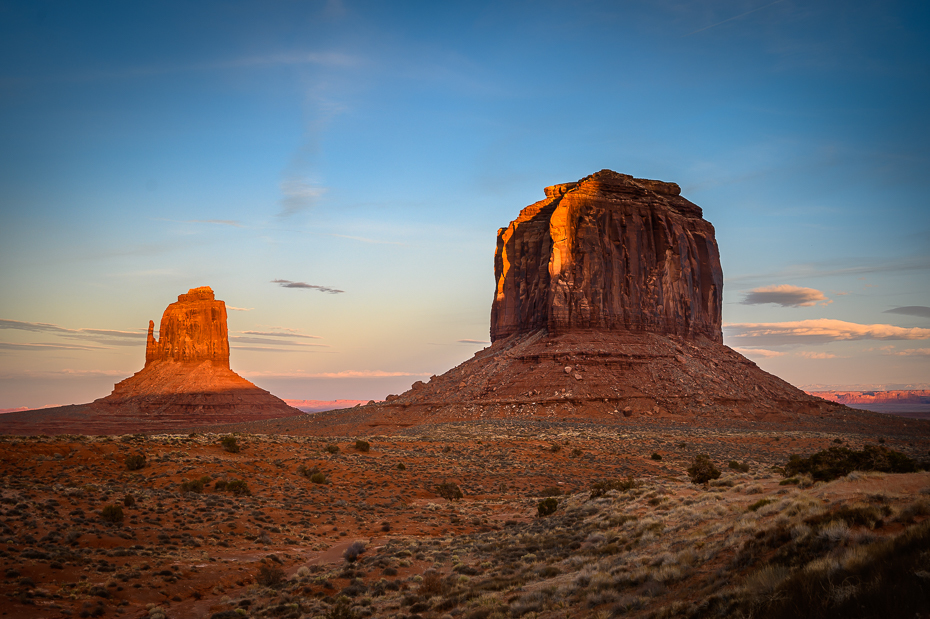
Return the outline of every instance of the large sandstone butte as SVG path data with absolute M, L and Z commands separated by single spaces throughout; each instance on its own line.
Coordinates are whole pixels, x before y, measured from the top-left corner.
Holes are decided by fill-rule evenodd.
M 90 404 L 8 414 L 0 417 L 0 433 L 60 433 L 107 434 L 137 432 L 165 432 L 211 424 L 244 422 L 298 415 L 303 413 L 233 372 L 229 364 L 229 346 L 225 302 L 215 299 L 211 287 L 198 287 L 178 296 L 178 301 L 168 306 L 161 318 L 158 341 L 154 336 L 154 323 L 149 321 L 144 369 L 116 384 L 111 394 Z
M 550 335 L 586 329 L 646 332 L 695 338 L 700 336 L 721 343 L 721 304 L 723 277 L 713 226 L 702 218 L 702 209 L 681 196 L 678 184 L 634 178 L 605 169 L 579 181 L 545 188 L 546 199 L 526 207 L 510 225 L 498 232 L 495 266 L 496 292 L 491 311 L 491 342 L 513 335 L 530 333 L 544 327 Z
M 849 409 L 807 394 L 763 370 L 722 343 L 721 308 L 723 277 L 713 226 L 703 218 L 702 209 L 681 196 L 679 185 L 602 170 L 577 182 L 546 187 L 546 199 L 524 208 L 512 223 L 499 231 L 494 265 L 496 288 L 492 305 L 490 331 L 492 345 L 459 366 L 384 402 L 341 412 L 319 413 L 309 422 L 328 432 L 349 432 L 366 427 L 375 431 L 427 422 L 516 417 L 602 420 L 653 417 L 697 423 L 726 419 L 730 421 L 796 423 L 803 417 L 843 416 Z

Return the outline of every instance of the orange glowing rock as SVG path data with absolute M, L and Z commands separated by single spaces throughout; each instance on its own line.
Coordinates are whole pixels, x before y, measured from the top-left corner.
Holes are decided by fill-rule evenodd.
M 702 209 L 681 196 L 678 184 L 637 178 L 605 169 L 577 182 L 546 187 L 546 199 L 526 207 L 508 227 L 499 230 L 495 260 L 496 295 L 491 309 L 491 342 L 516 334 L 545 329 L 552 335 L 577 330 L 617 330 L 625 332 L 646 332 L 722 341 L 721 305 L 723 277 L 713 226 L 702 217 Z
M 211 287 L 198 287 L 178 296 L 178 301 L 169 305 L 164 312 L 160 323 L 159 340 L 154 337 L 154 323 L 150 321 L 146 348 L 145 365 L 140 372 L 116 384 L 111 394 L 89 405 L 89 410 L 109 414 L 115 424 L 117 417 L 124 417 L 127 428 L 133 427 L 141 416 L 145 429 L 177 427 L 284 417 L 303 413 L 230 370 L 226 306 L 224 302 L 216 299 Z

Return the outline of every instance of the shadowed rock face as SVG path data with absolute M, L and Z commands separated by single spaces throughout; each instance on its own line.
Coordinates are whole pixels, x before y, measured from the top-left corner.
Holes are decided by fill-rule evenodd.
M 146 350 L 146 367 L 158 361 L 172 361 L 184 363 L 194 363 L 208 361 L 225 368 L 229 368 L 229 351 L 226 308 L 223 301 L 215 299 L 214 293 L 210 287 L 198 287 L 178 296 L 178 301 L 169 305 L 163 313 L 159 329 L 160 339 L 156 341 L 153 333 L 154 323 L 150 320 Z
M 702 209 L 680 196 L 678 185 L 603 170 L 579 181 L 545 188 L 547 198 L 525 208 L 509 226 L 499 231 L 495 259 L 496 294 L 492 305 L 490 333 L 492 342 L 514 335 L 545 329 L 552 335 L 577 330 L 616 330 L 676 335 L 691 339 L 701 337 L 722 343 L 721 308 L 723 278 L 713 226 L 702 218 Z

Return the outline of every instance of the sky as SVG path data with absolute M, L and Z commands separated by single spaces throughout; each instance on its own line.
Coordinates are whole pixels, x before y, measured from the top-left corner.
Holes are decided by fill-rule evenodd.
M 142 369 L 147 324 L 190 287 L 209 285 L 228 306 L 232 369 L 280 397 L 298 399 L 380 399 L 457 365 L 488 344 L 496 234 L 550 185 L 577 180 L 602 168 L 677 183 L 716 228 L 724 274 L 724 341 L 767 370 L 805 389 L 930 388 L 930 54 L 930 4 L 919 1 L 816 0 L 428 2 L 283 1 L 241 2 L 0 2 L 0 409 L 83 403 L 109 394 L 114 383 Z

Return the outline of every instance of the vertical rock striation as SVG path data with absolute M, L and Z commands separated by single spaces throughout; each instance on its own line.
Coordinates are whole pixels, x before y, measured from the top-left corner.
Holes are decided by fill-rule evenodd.
M 379 432 L 388 427 L 404 428 L 416 424 L 503 418 L 576 419 L 621 422 L 629 417 L 669 418 L 716 425 L 722 421 L 790 423 L 846 414 L 844 408 L 808 395 L 756 365 L 722 343 L 722 270 L 713 226 L 703 218 L 702 209 L 681 196 L 679 185 L 602 170 L 577 182 L 546 187 L 546 199 L 524 208 L 510 225 L 498 232 L 494 264 L 496 287 L 491 313 L 491 345 L 460 365 L 426 383 L 417 381 L 407 392 L 350 412 L 318 413 L 311 421 L 321 433 L 343 431 L 350 433 L 364 426 Z
M 577 330 L 617 330 L 675 335 L 691 339 L 702 337 L 721 343 L 721 305 L 723 278 L 713 226 L 702 217 L 702 209 L 681 196 L 678 185 L 603 170 L 579 181 L 545 188 L 547 198 L 525 208 L 511 224 L 498 232 L 495 260 L 496 294 L 492 305 L 490 331 L 492 342 L 520 333 L 528 333 L 544 328 L 552 335 Z
M 215 299 L 214 293 L 210 287 L 198 287 L 178 296 L 178 301 L 169 305 L 163 313 L 159 329 L 160 339 L 156 341 L 153 334 L 154 323 L 150 320 L 146 351 L 146 367 L 153 363 L 163 361 L 172 361 L 182 363 L 196 363 L 207 361 L 221 367 L 229 368 L 229 351 L 226 307 L 223 301 Z
M 198 287 L 178 296 L 178 301 L 167 306 L 161 319 L 158 340 L 154 335 L 154 321 L 149 321 L 144 368 L 134 375 L 116 384 L 111 394 L 88 405 L 89 412 L 98 415 L 92 423 L 105 428 L 158 430 L 200 425 L 275 418 L 303 414 L 278 398 L 230 370 L 226 304 L 216 299 L 211 287 Z

